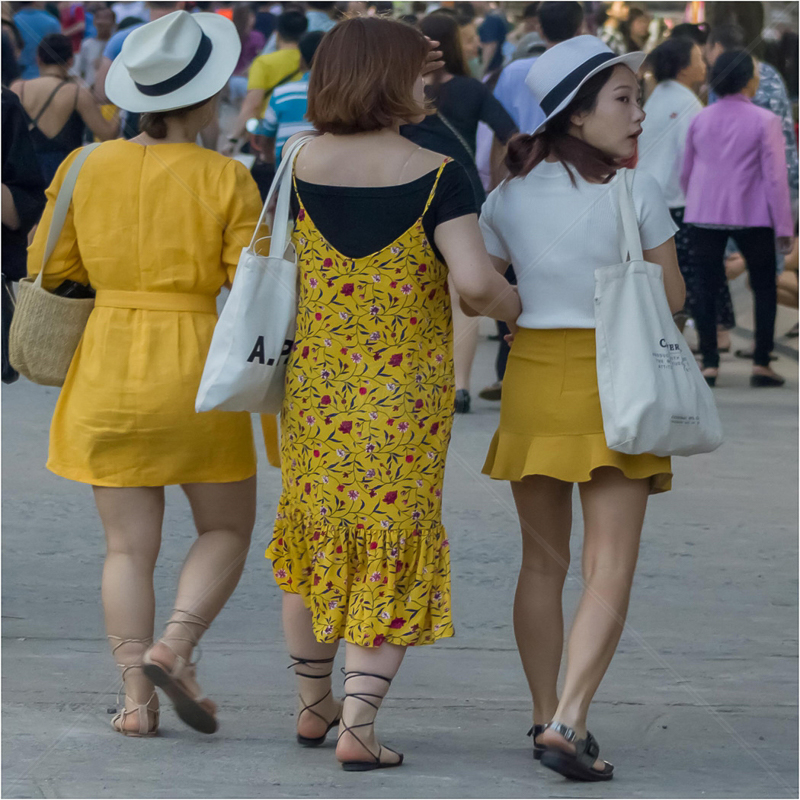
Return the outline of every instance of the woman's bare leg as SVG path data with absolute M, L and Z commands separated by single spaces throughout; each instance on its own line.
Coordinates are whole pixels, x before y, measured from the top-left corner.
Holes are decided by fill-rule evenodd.
M 613 656 L 624 626 L 639 548 L 639 544 L 649 492 L 649 479 L 635 480 L 626 478 L 620 470 L 605 467 L 594 471 L 592 480 L 579 485 L 585 526 L 582 568 L 585 585 L 569 637 L 566 676 L 561 698 L 554 719 L 576 730 L 579 738 L 586 736 L 586 722 L 589 706 Z M 574 752 L 574 746 L 549 728 L 541 737 L 542 743 Z M 595 767 L 602 768 L 602 760 L 598 760 Z
M 520 520 L 523 546 L 522 561 L 514 603 L 514 630 L 518 648 L 533 700 L 533 724 L 543 724 L 552 720 L 558 706 L 557 683 L 563 648 L 562 592 L 570 561 L 569 541 L 572 521 L 572 484 L 543 476 L 532 476 L 511 484 Z
M 194 645 L 205 631 L 205 627 L 194 620 L 195 615 L 210 624 L 222 609 L 238 584 L 248 552 L 255 518 L 256 480 L 255 476 L 246 480 L 229 483 L 187 484 L 182 487 L 190 502 L 198 536 L 190 549 L 181 571 L 174 608 L 186 613 L 173 613 L 171 619 L 183 622 L 166 626 L 162 639 L 170 646 L 158 643 L 153 648 L 153 656 L 168 666 L 173 663 L 176 653 L 188 661 Z
M 381 752 L 373 724 L 378 710 L 366 702 L 350 695 L 357 693 L 367 695 L 366 700 L 379 708 L 390 686 L 389 681 L 394 678 L 404 657 L 406 648 L 388 643 L 372 648 L 359 646 L 348 642 L 346 646 L 346 673 L 360 673 L 382 676 L 388 681 L 373 677 L 350 677 L 345 684 L 346 693 L 342 711 L 342 724 L 336 749 L 336 756 L 339 761 L 374 761 L 380 752 L 380 761 L 384 763 L 396 763 L 400 756 L 385 748 Z M 364 725 L 367 727 L 355 727 L 353 733 L 346 732 L 345 727 Z
M 312 704 L 315 714 L 308 711 L 299 714 L 297 722 L 297 734 L 309 738 L 318 738 L 325 734 L 329 724 L 339 717 L 341 710 L 341 703 L 335 699 L 332 693 L 332 677 L 327 674 L 333 672 L 333 661 L 340 643 L 322 643 L 315 640 L 312 624 L 312 612 L 305 606 L 302 595 L 284 592 L 282 606 L 284 634 L 290 658 L 321 662 L 295 665 L 295 670 L 300 704 L 297 711 Z
M 155 608 L 153 574 L 160 547 L 164 507 L 164 491 L 162 487 L 138 487 L 124 488 L 94 487 L 94 497 L 106 535 L 107 549 L 102 578 L 102 596 L 106 628 L 117 664 L 138 665 L 153 636 Z M 147 703 L 155 688 L 139 669 L 128 669 L 125 674 L 126 708 L 131 711 L 135 705 Z M 138 729 L 138 718 L 133 714 L 124 718 L 123 723 L 127 729 Z M 141 640 L 129 642 L 123 640 Z

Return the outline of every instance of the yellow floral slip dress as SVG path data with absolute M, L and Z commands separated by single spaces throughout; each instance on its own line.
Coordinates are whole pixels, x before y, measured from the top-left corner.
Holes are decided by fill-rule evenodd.
M 412 227 L 381 251 L 356 260 L 343 256 L 321 236 L 298 196 L 300 208 L 293 236 L 300 276 L 296 343 L 288 364 L 285 398 L 281 417 L 283 485 L 272 541 L 267 550 L 279 588 L 301 595 L 312 612 L 315 637 L 324 643 L 343 639 L 362 646 L 426 644 L 454 634 L 451 616 L 449 545 L 441 519 L 442 488 L 454 406 L 451 311 L 446 266 L 437 259 L 423 229 L 423 218 L 434 197 L 446 160 L 440 167 L 423 212 Z

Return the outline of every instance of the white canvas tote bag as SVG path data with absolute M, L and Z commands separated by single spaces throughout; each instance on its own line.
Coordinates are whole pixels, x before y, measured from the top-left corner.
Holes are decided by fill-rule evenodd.
M 196 399 L 195 408 L 197 412 L 216 410 L 276 414 L 280 412 L 284 391 L 286 367 L 294 341 L 297 306 L 296 292 L 297 276 L 296 261 L 285 258 L 289 222 L 293 164 L 300 147 L 314 137 L 308 136 L 298 140 L 285 154 L 271 186 L 250 245 L 242 250 L 232 288 L 215 328 Z M 271 227 L 269 256 L 257 255 L 256 244 L 260 228 L 277 190 L 277 204 Z
M 623 263 L 597 269 L 595 273 L 595 301 L 597 373 L 605 436 L 609 448 L 627 454 L 651 453 L 658 456 L 689 455 L 714 451 L 722 442 L 722 428 L 713 396 L 684 338 L 673 321 L 665 292 L 661 266 L 644 261 L 637 219 L 630 188 L 631 170 L 620 170 L 618 177 L 619 201 L 623 232 L 621 246 Z

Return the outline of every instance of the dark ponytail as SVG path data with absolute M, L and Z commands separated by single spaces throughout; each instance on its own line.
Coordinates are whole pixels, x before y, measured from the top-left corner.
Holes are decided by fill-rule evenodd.
M 554 156 L 565 166 L 573 185 L 577 185 L 571 166 L 587 181 L 607 183 L 614 175 L 618 166 L 616 161 L 601 150 L 569 134 L 570 119 L 573 115 L 594 110 L 599 93 L 611 76 L 613 69 L 609 67 L 589 79 L 581 86 L 572 102 L 561 112 L 548 121 L 543 131 L 534 135 L 517 133 L 510 141 L 505 162 L 511 177 L 524 177 L 549 156 Z

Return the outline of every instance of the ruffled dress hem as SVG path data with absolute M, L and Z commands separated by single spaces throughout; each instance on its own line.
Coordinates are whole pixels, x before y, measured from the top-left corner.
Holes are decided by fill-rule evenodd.
M 582 483 L 591 480 L 593 471 L 602 467 L 613 467 L 619 469 L 627 477 L 633 479 L 650 478 L 650 495 L 670 491 L 672 476 L 670 459 L 649 454 L 629 455 L 608 449 L 604 433 L 568 435 L 534 436 L 498 430 L 493 437 L 482 472 L 497 480 L 520 481 L 526 476 L 541 475 L 572 483 Z
M 380 527 L 373 524 L 353 527 L 333 524 L 323 517 L 297 510 L 283 512 L 279 509 L 273 536 L 265 555 L 272 561 L 274 578 L 281 590 L 301 595 L 312 614 L 314 636 L 319 642 L 332 643 L 340 639 L 365 647 L 375 647 L 387 642 L 402 646 L 426 645 L 454 635 L 451 611 L 449 564 L 449 543 L 443 526 L 426 524 Z

